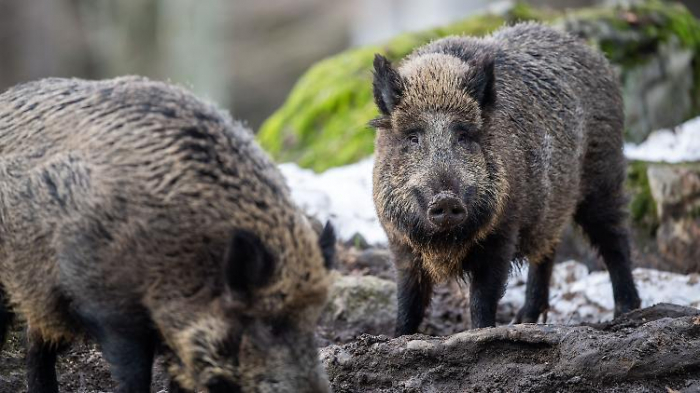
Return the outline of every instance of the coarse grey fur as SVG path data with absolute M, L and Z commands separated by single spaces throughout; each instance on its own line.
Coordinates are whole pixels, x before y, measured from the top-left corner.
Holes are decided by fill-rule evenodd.
M 174 389 L 247 392 L 328 392 L 326 377 L 319 365 L 314 340 L 315 324 L 325 300 L 328 285 L 327 262 L 332 258 L 333 234 L 329 225 L 320 237 L 293 202 L 281 173 L 254 141 L 252 133 L 223 112 L 180 88 L 134 76 L 109 80 L 47 79 L 17 86 L 0 95 L 0 317 L 13 311 L 28 323 L 28 389 L 33 392 L 57 392 L 54 367 L 57 348 L 84 333 L 97 340 L 121 392 L 149 392 L 153 353 L 162 350 L 168 358 Z M 8 327 L 4 317 L 0 319 L 0 333 Z
M 430 300 L 433 283 L 452 277 L 470 276 L 472 326 L 494 326 L 497 301 L 501 298 L 512 260 L 525 257 L 531 262 L 526 303 L 517 320 L 534 322 L 548 308 L 548 286 L 554 250 L 565 224 L 573 217 L 600 252 L 611 274 L 617 314 L 639 307 L 639 299 L 632 279 L 627 235 L 624 191 L 625 161 L 622 153 L 623 109 L 618 82 L 605 57 L 569 35 L 538 24 L 528 23 L 504 28 L 485 38 L 459 37 L 442 38 L 416 50 L 395 70 L 382 55 L 375 58 L 374 94 L 381 116 L 371 122 L 377 129 L 374 175 L 374 200 L 381 222 L 387 232 L 397 268 L 399 285 L 399 312 L 396 334 L 414 333 Z

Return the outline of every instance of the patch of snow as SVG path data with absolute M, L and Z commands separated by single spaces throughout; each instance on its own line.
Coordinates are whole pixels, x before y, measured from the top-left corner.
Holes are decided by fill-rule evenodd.
M 550 309 L 547 316 L 547 323 L 577 324 L 575 323 L 604 321 L 612 319 L 614 312 L 614 303 L 609 275 L 606 271 L 589 272 L 585 265 L 574 261 L 569 261 L 555 265 L 550 288 Z M 633 271 L 634 279 L 642 301 L 642 308 L 663 302 L 700 308 L 700 274 L 684 275 L 650 269 L 638 268 Z M 523 305 L 525 297 L 525 284 L 527 276 L 527 264 L 510 277 L 506 293 L 500 303 L 518 310 Z
M 329 219 L 333 222 L 339 237 L 343 239 L 348 239 L 358 232 L 371 244 L 385 244 L 387 240 L 386 235 L 377 218 L 372 197 L 372 174 L 373 158 L 367 158 L 355 164 L 330 169 L 320 174 L 316 174 L 311 170 L 303 169 L 292 163 L 282 164 L 279 167 L 291 188 L 292 198 L 306 213 L 316 217 L 323 222 Z
M 323 173 L 317 174 L 310 170 L 300 168 L 292 162 L 278 165 L 291 187 L 293 200 L 307 212 L 323 221 L 330 219 L 334 224 L 341 239 L 348 239 L 358 232 L 371 244 L 385 244 L 388 240 L 377 218 L 372 198 L 372 174 L 373 158 L 371 157 L 354 164 L 330 169 Z M 681 125 L 675 133 L 668 130 L 655 131 L 645 142 L 639 145 L 625 144 L 625 154 L 628 158 L 650 161 L 663 161 L 671 163 L 686 161 L 700 160 L 700 116 Z
M 700 117 L 696 117 L 678 126 L 675 132 L 670 130 L 661 130 L 651 133 L 645 141 L 638 145 L 627 143 L 624 146 L 624 152 L 626 157 L 630 159 L 658 162 L 676 163 L 690 161 L 696 161 L 700 160 Z

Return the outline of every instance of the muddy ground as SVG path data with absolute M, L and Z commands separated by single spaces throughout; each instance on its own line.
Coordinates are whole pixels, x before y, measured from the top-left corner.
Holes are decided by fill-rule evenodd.
M 382 370 L 387 377 L 402 382 L 394 388 L 384 380 L 375 385 L 366 374 L 361 377 L 366 379 L 362 389 L 348 387 L 348 382 L 359 375 L 347 368 L 354 362 L 367 362 L 370 356 L 378 357 L 374 363 L 391 365 L 397 353 L 391 351 L 405 344 L 408 339 L 390 340 L 385 336 L 367 336 L 361 325 L 326 324 L 318 328 L 318 342 L 320 347 L 325 347 L 324 353 L 335 390 L 342 392 L 380 391 L 431 392 L 445 391 L 445 383 L 437 383 L 438 377 L 445 379 L 464 378 L 464 383 L 450 386 L 458 391 L 473 391 L 474 385 L 466 385 L 465 373 L 454 371 L 459 369 L 459 362 L 464 361 L 465 366 L 471 363 L 459 356 L 449 356 L 440 352 L 420 354 L 412 362 L 394 363 L 395 369 Z M 61 391 L 78 393 L 109 392 L 114 388 L 106 365 L 95 346 L 88 341 L 76 344 L 60 356 L 58 367 L 59 382 Z M 465 330 L 469 327 L 467 288 L 465 283 L 453 282 L 437 287 L 431 308 L 420 329 L 421 334 L 433 336 L 448 336 Z M 496 342 L 493 347 L 479 350 L 497 358 L 502 351 L 507 351 L 510 365 L 494 367 L 494 375 L 501 373 L 496 380 L 496 390 L 490 389 L 484 391 L 509 391 L 521 391 L 522 386 L 514 385 L 508 375 L 520 366 L 535 367 L 539 359 L 544 363 L 557 361 L 551 349 L 539 354 L 533 351 L 544 345 L 518 342 L 510 343 Z M 23 326 L 17 322 L 0 357 L 0 393 L 25 393 Z M 394 272 L 385 250 L 377 249 L 364 250 L 342 247 L 339 254 L 338 272 L 347 275 L 370 275 L 393 281 Z M 571 385 L 553 382 L 548 390 L 545 376 L 532 386 L 539 389 L 526 391 L 595 391 L 599 388 L 583 382 L 575 388 L 577 379 L 572 377 Z M 682 392 L 700 391 L 700 383 L 684 385 L 686 378 L 684 374 L 662 380 L 649 391 L 668 386 L 680 387 Z M 452 363 L 436 370 L 432 368 L 424 379 L 412 381 L 404 378 L 407 373 L 420 370 L 426 362 L 440 362 L 449 358 Z M 159 362 L 155 362 L 153 392 L 166 392 L 167 379 Z M 497 323 L 505 326 L 512 320 L 517 310 L 508 304 L 500 304 Z M 387 325 L 375 333 L 390 335 L 394 326 Z M 337 365 L 338 352 L 349 364 Z M 483 368 L 489 364 L 482 359 L 475 366 Z M 624 391 L 625 384 L 617 384 L 616 391 Z M 417 336 L 422 340 L 430 341 L 431 337 Z M 700 369 L 691 370 L 700 376 Z M 400 371 L 399 366 L 408 368 Z M 559 334 L 567 334 L 564 329 Z M 700 338 L 700 326 L 697 331 Z
M 89 393 L 98 392 L 111 392 L 114 386 L 109 374 L 108 367 L 101 357 L 97 346 L 90 342 L 84 341 L 75 344 L 59 356 L 58 373 L 61 392 Z M 463 312 L 469 304 L 464 295 L 465 287 L 455 282 L 437 288 L 434 302 L 421 329 L 421 333 L 442 336 L 462 331 L 469 326 L 468 313 Z M 26 393 L 26 385 L 24 371 L 24 331 L 21 323 L 16 323 L 0 356 L 0 393 Z M 361 250 L 340 247 L 337 268 L 341 274 L 364 275 L 373 275 L 381 278 L 393 280 L 393 269 L 383 249 L 378 250 L 379 257 L 369 260 L 356 257 Z M 318 343 L 320 347 L 351 342 L 365 333 L 361 326 L 354 325 L 348 326 L 318 326 Z M 157 362 L 154 366 L 154 382 L 152 388 L 154 392 L 167 392 L 167 378 L 161 365 Z M 499 321 L 506 323 L 514 316 L 514 310 L 501 310 Z M 388 326 L 380 333 L 389 334 L 393 330 L 393 326 Z
M 525 324 L 467 331 L 447 337 L 413 335 L 391 340 L 382 336 L 363 336 L 350 344 L 329 346 L 320 351 L 335 393 L 376 392 L 514 392 L 529 393 L 552 392 L 614 392 L 645 393 L 649 392 L 688 393 L 700 391 L 700 311 L 694 308 L 663 304 L 632 312 L 609 323 L 580 326 Z

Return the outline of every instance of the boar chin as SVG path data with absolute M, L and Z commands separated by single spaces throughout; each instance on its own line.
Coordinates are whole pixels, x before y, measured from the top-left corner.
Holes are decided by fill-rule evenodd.
M 426 213 L 421 210 L 415 209 L 423 213 L 412 212 L 402 215 L 398 226 L 410 240 L 414 244 L 422 247 L 439 248 L 455 246 L 461 247 L 479 238 L 484 227 L 488 224 L 489 218 L 493 216 L 493 213 L 486 203 L 473 203 L 467 206 L 467 216 L 465 221 L 458 225 L 448 228 L 442 228 L 435 225 L 429 221 Z

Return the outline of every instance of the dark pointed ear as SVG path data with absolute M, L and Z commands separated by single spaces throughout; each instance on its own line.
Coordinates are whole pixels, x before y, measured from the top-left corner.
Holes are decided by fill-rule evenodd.
M 319 237 L 319 244 L 324 260 L 324 264 L 327 269 L 332 269 L 334 266 L 335 256 L 336 250 L 335 252 L 336 241 L 335 230 L 330 221 L 327 221 Z
M 224 261 L 225 274 L 226 282 L 230 289 L 250 295 L 253 290 L 265 286 L 270 280 L 274 272 L 275 263 L 274 258 L 257 235 L 245 230 L 237 230 L 232 237 Z
M 470 83 L 473 96 L 477 101 L 482 110 L 490 108 L 495 103 L 495 93 L 494 60 L 492 56 L 487 55 L 477 61 L 473 65 L 476 69 L 476 73 Z
M 403 92 L 403 81 L 398 72 L 391 65 L 390 61 L 382 55 L 375 54 L 374 63 L 374 72 L 373 89 L 375 102 L 380 111 L 384 116 L 389 115 L 394 108 L 398 104 Z

